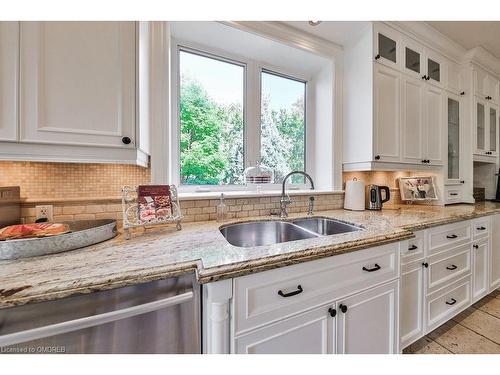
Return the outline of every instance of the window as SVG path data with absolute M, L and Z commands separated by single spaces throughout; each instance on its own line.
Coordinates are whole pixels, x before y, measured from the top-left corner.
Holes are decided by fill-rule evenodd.
M 173 167 L 179 172 L 179 184 L 186 187 L 204 185 L 232 186 L 244 188 L 244 168 L 259 162 L 273 169 L 276 184 L 280 183 L 285 175 L 294 170 L 305 171 L 306 127 L 306 81 L 274 71 L 268 70 L 255 61 L 244 59 L 238 61 L 222 56 L 196 50 L 183 46 L 178 46 L 178 69 L 177 76 L 179 80 L 178 112 L 178 165 Z M 305 183 L 302 175 L 295 175 L 288 182 L 298 184 Z
M 243 157 L 243 149 L 244 120 L 243 111 L 245 66 L 181 50 L 179 54 L 180 80 L 179 116 L 180 124 L 180 174 L 181 184 L 190 185 L 211 185 L 238 184 L 242 183 L 244 166 Z
M 275 181 L 280 182 L 286 174 L 294 170 L 305 171 L 305 94 L 306 86 L 305 82 L 281 76 L 269 71 L 263 71 L 261 76 L 261 159 L 263 164 L 272 168 L 275 174 Z M 303 176 L 297 175 L 291 177 L 291 183 L 303 183 Z

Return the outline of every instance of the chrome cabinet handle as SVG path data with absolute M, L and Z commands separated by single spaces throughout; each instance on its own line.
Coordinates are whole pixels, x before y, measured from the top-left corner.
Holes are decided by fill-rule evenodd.
M 278 295 L 282 296 L 280 297 L 285 297 L 285 298 L 294 296 L 299 294 L 303 292 L 303 289 L 300 284 L 299 286 L 298 284 L 297 289 L 297 290 L 287 293 L 285 293 L 281 290 L 278 291 Z

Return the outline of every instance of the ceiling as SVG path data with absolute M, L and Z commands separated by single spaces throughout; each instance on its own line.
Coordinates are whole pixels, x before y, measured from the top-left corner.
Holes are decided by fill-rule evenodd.
M 355 40 L 370 23 L 365 21 L 324 21 L 316 26 L 309 25 L 308 21 L 288 21 L 282 23 L 305 32 L 335 43 L 342 46 L 350 44 L 350 40 Z
M 480 46 L 487 50 L 500 60 L 500 22 L 496 21 L 433 21 L 427 23 L 449 38 L 461 45 L 468 50 Z

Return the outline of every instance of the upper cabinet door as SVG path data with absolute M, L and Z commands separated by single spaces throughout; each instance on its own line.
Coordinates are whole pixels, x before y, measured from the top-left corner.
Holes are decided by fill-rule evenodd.
M 423 88 L 425 84 L 422 80 L 402 77 L 402 103 L 401 107 L 402 113 L 402 155 L 403 161 L 413 163 L 421 163 L 424 158 L 422 149 L 423 143 Z
M 496 156 L 498 152 L 497 138 L 498 130 L 498 111 L 496 106 L 490 105 L 488 108 L 489 119 L 488 123 L 489 131 L 489 147 L 490 155 Z
M 20 31 L 20 130 L 21 141 L 66 144 L 134 148 L 135 138 L 135 22 L 21 22 Z
M 379 65 L 375 66 L 374 109 L 374 159 L 378 161 L 392 161 L 390 162 L 400 161 L 400 78 L 401 74 L 395 70 Z
M 488 146 L 486 144 L 486 139 L 487 135 L 486 128 L 486 105 L 484 101 L 476 97 L 475 104 L 475 153 L 480 155 L 484 155 Z
M 403 41 L 402 49 L 403 48 L 402 54 L 403 58 L 403 72 L 418 79 L 423 79 L 424 73 L 424 66 L 423 47 L 412 41 L 406 38 Z
M 374 50 L 375 54 L 374 58 L 376 62 L 395 68 L 400 68 L 400 38 L 397 32 L 381 24 L 376 24 L 374 30 Z
M 424 152 L 424 157 L 429 160 L 431 164 L 436 164 L 438 165 L 443 163 L 444 137 L 444 132 L 446 121 L 444 109 L 444 90 L 432 86 L 428 86 L 425 91 L 424 98 L 425 96 L 424 103 L 425 107 L 424 112 L 425 133 Z
M 17 138 L 17 117 L 18 71 L 18 46 L 19 22 L 0 22 L 0 141 L 15 141 Z
M 487 98 L 489 94 L 489 84 L 488 73 L 484 70 L 475 66 L 474 69 L 473 73 L 474 79 L 474 85 L 475 95 L 477 95 L 480 99 L 487 100 Z
M 456 94 L 462 95 L 463 89 L 463 78 L 460 66 L 456 63 L 448 62 L 447 67 L 448 67 L 447 71 L 446 88 L 453 93 Z
M 428 49 L 426 50 L 425 67 L 425 74 L 427 82 L 435 85 L 440 87 L 444 87 L 444 80 L 446 76 L 444 59 L 440 55 Z
M 488 74 L 487 79 L 487 87 L 489 99 L 489 101 L 495 104 L 499 104 L 499 80 L 494 77 Z

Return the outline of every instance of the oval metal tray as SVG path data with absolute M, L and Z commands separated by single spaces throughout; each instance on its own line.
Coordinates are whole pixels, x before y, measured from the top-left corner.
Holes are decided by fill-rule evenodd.
M 116 220 L 108 219 L 102 219 L 98 220 L 86 220 L 63 222 L 70 226 L 71 232 L 64 234 L 48 237 L 10 240 L 4 241 L 0 241 L 0 260 L 14 259 L 53 254 L 76 249 L 96 244 L 112 238 L 116 236 L 117 232 Z

